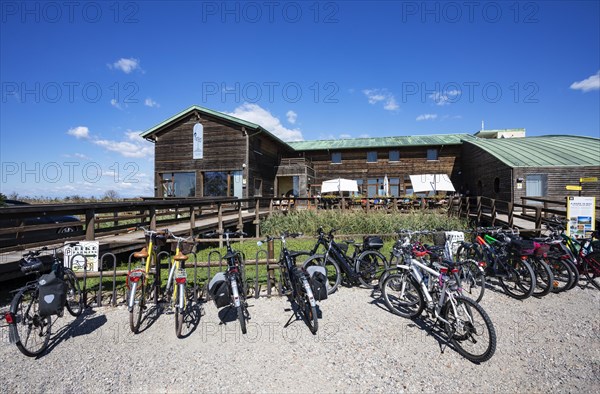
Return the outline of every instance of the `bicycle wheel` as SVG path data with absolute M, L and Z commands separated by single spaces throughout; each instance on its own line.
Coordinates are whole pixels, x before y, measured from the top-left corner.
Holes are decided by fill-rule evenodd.
M 366 287 L 371 289 L 377 287 L 379 279 L 388 266 L 387 260 L 380 252 L 372 250 L 368 250 L 362 252 L 358 257 L 356 261 L 355 269 L 358 274 L 358 278 L 361 284 Z
M 595 251 L 591 253 L 584 257 L 583 262 L 583 270 L 585 275 L 590 283 L 598 289 L 600 290 L 600 252 Z
M 473 362 L 478 363 L 489 360 L 495 352 L 496 346 L 496 335 L 495 330 L 490 318 L 482 307 L 474 301 L 466 297 L 458 296 L 446 303 L 442 312 L 442 316 L 448 323 L 445 324 L 450 341 L 459 353 L 464 357 Z
M 513 298 L 522 300 L 531 296 L 535 290 L 536 282 L 534 270 L 528 262 L 519 258 L 515 258 L 515 260 L 504 265 L 507 271 L 507 276 L 505 277 L 500 276 L 499 279 L 501 285 L 506 293 Z
M 329 295 L 335 292 L 339 286 L 341 282 L 341 274 L 339 266 L 330 256 L 325 263 L 325 255 L 317 254 L 312 256 L 303 263 L 302 267 L 306 269 L 307 267 L 315 265 L 325 267 L 328 280 L 327 289 L 328 295 Z
M 456 256 L 459 261 L 472 260 L 479 262 L 483 260 L 482 254 L 478 247 L 473 244 L 462 244 L 458 247 Z
M 133 333 L 138 333 L 142 318 L 143 311 L 145 304 L 145 290 L 144 281 L 142 277 L 139 282 L 132 283 L 129 296 L 130 303 L 129 316 L 130 324 L 130 328 Z
M 554 277 L 551 269 L 545 261 L 540 257 L 535 257 L 528 260 L 534 270 L 536 277 L 536 286 L 534 290 L 533 295 L 537 297 L 541 297 L 546 295 L 552 290 L 554 281 Z
M 460 287 L 462 288 L 463 293 L 474 300 L 479 303 L 483 297 L 485 289 L 486 280 L 484 271 L 479 266 L 475 260 L 465 260 L 460 263 L 459 268 Z
M 570 289 L 571 285 L 574 281 L 574 271 L 577 269 L 569 263 L 568 260 L 563 259 L 560 255 L 549 254 L 545 259 L 553 274 L 552 292 L 557 293 Z
M 412 319 L 418 317 L 422 312 L 425 306 L 425 302 L 424 297 L 418 283 L 408 271 L 402 270 L 398 273 L 386 276 L 381 285 L 381 290 L 384 302 L 390 311 L 395 314 L 403 317 Z
M 51 317 L 41 317 L 38 313 L 38 292 L 37 288 L 32 287 L 21 290 L 14 298 L 11 304 L 10 310 L 14 319 L 14 323 L 9 326 L 11 333 L 19 350 L 25 355 L 31 357 L 38 356 L 46 350 L 49 342 L 51 331 Z
M 573 288 L 578 284 L 580 279 L 580 275 L 578 267 L 572 260 L 565 260 L 564 263 L 569 267 L 571 271 L 572 279 L 570 284 L 567 288 L 566 290 L 569 290 Z
M 84 309 L 84 304 L 83 299 L 82 292 L 79 285 L 79 282 L 73 271 L 69 268 L 65 268 L 65 281 L 67 286 L 66 299 L 66 307 L 70 314 L 75 317 L 80 316 Z
M 316 304 L 310 286 L 306 277 L 303 275 L 298 278 L 296 297 L 296 303 L 305 322 L 313 335 L 316 335 L 318 328 L 318 318 L 316 308 Z

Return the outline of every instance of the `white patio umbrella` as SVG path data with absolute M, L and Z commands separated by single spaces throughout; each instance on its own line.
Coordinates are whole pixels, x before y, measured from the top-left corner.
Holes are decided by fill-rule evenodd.
M 383 192 L 385 196 L 388 196 L 389 194 L 389 181 L 387 175 L 384 176 L 383 185 Z
M 358 192 L 358 186 L 356 180 L 351 180 L 340 178 L 329 180 L 323 182 L 321 186 L 321 193 L 336 192 Z

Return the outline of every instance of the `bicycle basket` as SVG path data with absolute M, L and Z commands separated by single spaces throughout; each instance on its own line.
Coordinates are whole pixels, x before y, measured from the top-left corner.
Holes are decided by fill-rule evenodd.
M 159 247 L 165 246 L 167 243 L 167 237 L 163 234 L 157 234 L 154 241 L 156 246 Z M 146 244 L 149 244 L 150 240 L 150 236 L 149 235 L 145 235 L 145 240 Z
M 194 252 L 197 244 L 193 243 L 183 242 L 180 245 L 180 252 L 183 254 L 187 255 Z M 175 253 L 177 246 L 177 242 L 172 242 L 171 245 L 171 252 Z
M 378 250 L 382 248 L 383 246 L 383 240 L 378 236 L 365 236 L 363 239 L 363 248 L 366 250 Z
M 48 274 L 42 275 L 38 281 L 39 291 L 39 314 L 43 317 L 54 315 L 62 315 L 63 310 L 66 300 L 66 283 L 61 279 L 56 276 L 54 272 Z

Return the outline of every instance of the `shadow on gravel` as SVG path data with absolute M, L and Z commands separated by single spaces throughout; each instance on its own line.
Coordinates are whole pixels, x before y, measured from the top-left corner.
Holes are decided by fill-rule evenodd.
M 62 326 L 59 330 L 52 334 L 48 347 L 44 353 L 37 357 L 38 359 L 43 357 L 50 352 L 57 346 L 63 342 L 76 337 L 88 335 L 98 330 L 107 323 L 107 319 L 105 315 L 92 316 L 97 312 L 87 309 L 82 314 L 66 325 Z M 54 326 L 61 324 L 62 318 L 55 318 L 52 324 Z
M 186 310 L 184 314 L 184 319 L 181 338 L 182 339 L 189 337 L 197 328 L 199 325 L 201 317 L 204 315 L 204 310 L 201 305 L 202 304 L 197 303 L 192 305 L 192 303 L 188 303 Z
M 163 310 L 163 308 L 160 303 L 148 307 L 145 312 L 140 323 L 140 327 L 138 333 L 138 334 L 143 332 L 147 330 L 157 321 Z
M 292 324 L 299 321 L 305 323 L 309 328 L 309 324 L 306 319 L 304 313 L 300 309 L 297 303 L 292 299 L 288 297 L 290 304 L 290 308 L 285 308 L 284 311 L 287 312 L 292 312 L 292 314 L 286 323 L 282 328 L 286 328 Z M 321 319 L 323 314 L 318 303 L 316 306 L 317 319 Z

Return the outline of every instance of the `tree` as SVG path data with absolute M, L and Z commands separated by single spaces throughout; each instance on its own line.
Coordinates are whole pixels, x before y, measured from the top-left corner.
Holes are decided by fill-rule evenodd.
M 104 199 L 107 200 L 113 201 L 119 199 L 119 195 L 117 191 L 111 189 L 105 192 Z

